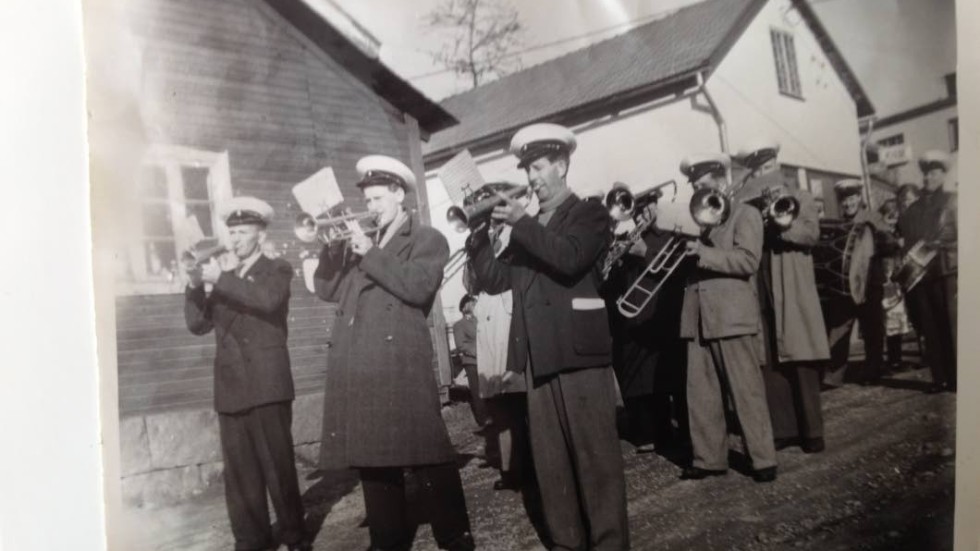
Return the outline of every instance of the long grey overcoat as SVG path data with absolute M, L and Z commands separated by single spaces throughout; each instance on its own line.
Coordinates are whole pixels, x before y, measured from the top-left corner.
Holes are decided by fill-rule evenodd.
M 374 467 L 405 466 L 444 463 L 454 459 L 454 452 L 441 414 L 437 383 L 433 368 L 433 349 L 426 319 L 442 280 L 443 269 L 449 257 L 448 243 L 440 233 L 409 218 L 383 248 L 374 247 L 360 259 L 338 246 L 324 247 L 314 279 L 317 295 L 324 300 L 338 303 L 337 315 L 329 342 L 320 461 L 321 468 Z

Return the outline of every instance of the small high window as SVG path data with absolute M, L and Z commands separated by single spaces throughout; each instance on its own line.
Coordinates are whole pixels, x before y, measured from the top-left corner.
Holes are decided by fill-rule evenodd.
M 779 91 L 783 94 L 802 99 L 802 92 L 798 69 L 794 40 L 791 34 L 782 30 L 770 29 Z

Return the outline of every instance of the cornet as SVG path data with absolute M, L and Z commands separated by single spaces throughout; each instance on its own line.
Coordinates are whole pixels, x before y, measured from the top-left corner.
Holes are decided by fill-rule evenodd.
M 294 231 L 298 239 L 307 243 L 311 243 L 317 240 L 324 244 L 348 240 L 355 234 L 354 225 L 363 222 L 372 222 L 369 226 L 363 227 L 361 231 L 365 234 L 375 233 L 380 229 L 377 225 L 377 216 L 373 213 L 367 212 L 353 213 L 348 210 L 340 214 L 333 214 L 328 211 L 325 216 L 315 217 L 307 213 L 302 213 L 296 217 L 294 224 Z
M 185 268 L 189 270 L 199 267 L 208 262 L 212 259 L 224 253 L 228 250 L 225 246 L 219 243 L 208 246 L 204 244 L 210 241 L 206 240 L 196 244 L 181 254 L 181 261 Z
M 654 257 L 643 272 L 617 301 L 617 309 L 625 318 L 633 318 L 640 314 L 662 287 L 667 280 L 677 269 L 688 255 L 685 242 L 696 237 L 685 233 L 675 232 Z M 703 188 L 695 191 L 689 203 L 689 212 L 695 222 L 703 231 L 724 223 L 731 214 L 731 199 L 725 194 L 712 188 Z
M 500 204 L 504 200 L 496 194 L 501 194 L 510 199 L 516 199 L 526 195 L 531 189 L 527 186 L 521 186 L 505 182 L 487 183 L 463 199 L 463 207 L 455 206 L 450 207 L 447 212 L 447 221 L 455 227 L 460 233 L 469 229 L 473 231 L 480 231 L 489 224 L 490 218 L 493 208 Z
M 758 198 L 746 202 L 759 208 L 765 222 L 780 228 L 788 228 L 799 214 L 801 206 L 798 199 L 782 190 L 767 187 Z

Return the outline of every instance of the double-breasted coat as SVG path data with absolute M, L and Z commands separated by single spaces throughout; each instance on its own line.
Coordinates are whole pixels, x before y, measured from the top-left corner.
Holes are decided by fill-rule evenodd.
M 214 362 L 214 408 L 219 413 L 238 413 L 260 405 L 293 400 L 294 392 L 287 343 L 287 322 L 290 285 L 294 272 L 287 261 L 260 256 L 242 277 L 230 272 L 223 273 L 214 285 L 210 295 L 206 294 L 204 286 L 185 290 L 185 322 L 192 333 L 202 335 L 214 329 L 216 334 L 216 352 Z
M 448 243 L 441 234 L 409 217 L 382 248 L 374 247 L 359 259 L 342 246 L 324 247 L 314 278 L 316 294 L 324 300 L 339 303 L 328 350 L 320 463 L 321 468 L 382 467 L 436 464 L 452 461 L 455 456 L 440 410 L 440 403 L 433 365 L 433 349 L 426 319 L 441 283 L 443 270 L 449 255 Z
M 582 200 L 572 194 L 557 207 L 545 227 L 530 216 L 524 216 L 513 225 L 511 237 L 512 256 L 506 265 L 496 259 L 490 246 L 479 247 L 473 255 L 472 266 L 486 292 L 494 294 L 513 290 L 513 306 L 508 353 L 508 370 L 523 373 L 530 357 L 533 376 L 537 379 L 545 378 L 563 371 L 611 365 L 611 340 L 605 304 L 598 291 L 598 279 L 594 268 L 598 258 L 608 245 L 610 238 L 608 213 L 600 202 Z

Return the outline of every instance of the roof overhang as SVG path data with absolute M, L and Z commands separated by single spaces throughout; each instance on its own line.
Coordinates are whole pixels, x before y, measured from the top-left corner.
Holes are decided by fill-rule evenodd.
M 441 106 L 428 98 L 382 63 L 353 42 L 303 0 L 262 0 L 330 57 L 346 68 L 352 75 L 396 108 L 417 120 L 420 127 L 427 135 L 457 124 L 458 120 Z

